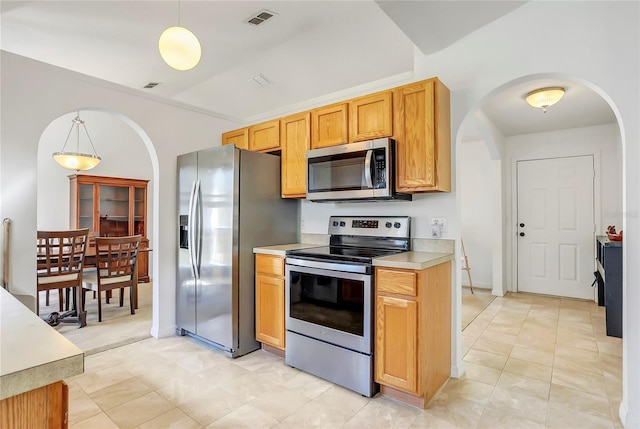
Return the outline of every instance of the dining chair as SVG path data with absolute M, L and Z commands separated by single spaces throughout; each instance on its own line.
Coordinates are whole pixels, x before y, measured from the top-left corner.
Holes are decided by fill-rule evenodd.
M 74 307 L 69 311 L 62 314 L 62 306 L 59 312 L 52 312 L 47 321 L 50 325 L 56 325 L 62 322 L 77 322 L 80 327 L 86 326 L 86 314 L 82 310 L 82 285 L 84 257 L 86 252 L 88 228 L 76 230 L 54 231 L 37 231 L 37 279 L 36 312 L 39 316 L 39 295 L 41 291 L 60 290 L 71 288 L 74 292 Z
M 83 279 L 83 294 L 90 290 L 97 292 L 98 304 L 98 321 L 102 322 L 102 312 L 101 293 L 106 291 L 107 303 L 110 291 L 120 289 L 119 307 L 123 306 L 124 297 L 123 293 L 125 287 L 130 287 L 129 295 L 131 314 L 135 314 L 134 299 L 138 282 L 137 263 L 139 247 L 142 235 L 121 237 L 95 237 L 96 253 L 96 269 L 87 271 Z

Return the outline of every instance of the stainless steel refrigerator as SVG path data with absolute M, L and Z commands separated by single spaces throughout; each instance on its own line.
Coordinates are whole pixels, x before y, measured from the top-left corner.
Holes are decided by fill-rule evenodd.
M 177 277 L 177 328 L 179 334 L 195 336 L 223 350 L 233 358 L 258 349 L 259 345 L 255 338 L 255 300 L 254 247 L 297 242 L 298 209 L 297 201 L 280 198 L 280 160 L 279 156 L 241 150 L 232 145 L 213 148 L 178 156 L 178 229 L 179 237 Z

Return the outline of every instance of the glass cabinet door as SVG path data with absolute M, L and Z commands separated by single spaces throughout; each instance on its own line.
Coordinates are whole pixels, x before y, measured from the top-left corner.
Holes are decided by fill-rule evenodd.
M 94 185 L 90 184 L 79 184 L 78 211 L 78 229 L 89 228 L 89 235 L 95 235 L 93 219 L 94 195 Z
M 134 188 L 134 235 L 140 234 L 144 237 L 146 237 L 146 226 L 144 221 L 145 219 L 145 210 L 146 206 L 145 197 L 146 189 L 142 188 Z
M 125 236 L 129 235 L 129 187 L 117 186 L 100 186 L 99 215 L 99 235 L 105 237 L 110 237 Z

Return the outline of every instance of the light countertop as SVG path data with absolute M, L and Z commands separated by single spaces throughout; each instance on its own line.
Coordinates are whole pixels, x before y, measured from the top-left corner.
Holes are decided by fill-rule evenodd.
M 449 252 L 432 252 L 411 251 L 373 259 L 373 265 L 377 266 L 395 268 L 401 268 L 419 270 L 425 269 L 454 259 L 454 254 Z M 316 247 L 320 247 L 320 244 L 299 243 L 260 247 L 253 248 L 254 253 L 266 254 L 285 257 L 287 251 Z
M 373 265 L 376 266 L 394 268 L 401 268 L 417 270 L 425 269 L 454 259 L 454 253 L 423 252 L 409 251 L 373 259 Z
M 284 257 L 286 256 L 286 252 L 290 250 L 295 250 L 309 248 L 318 247 L 322 247 L 322 244 L 299 243 L 294 243 L 292 244 L 288 244 L 278 245 L 259 247 L 253 248 L 253 253 L 266 254 Z
M 84 354 L 81 350 L 41 319 L 3 288 L 0 287 L 0 400 L 41 387 L 48 385 L 84 372 Z

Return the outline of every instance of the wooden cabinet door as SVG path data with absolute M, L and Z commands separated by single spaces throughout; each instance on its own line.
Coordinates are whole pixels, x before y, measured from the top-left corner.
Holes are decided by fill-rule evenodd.
M 338 103 L 332 105 L 314 109 L 311 114 L 312 120 L 312 129 L 311 148 L 314 149 L 348 143 L 348 103 Z
M 349 136 L 350 142 L 354 142 L 384 137 L 389 137 L 393 135 L 392 96 L 392 91 L 389 90 L 353 99 L 349 103 L 349 115 L 350 127 Z
M 417 316 L 417 301 L 391 297 L 383 295 L 376 295 L 376 304 L 375 375 L 376 382 L 414 394 L 420 394 L 418 381 Z
M 268 121 L 260 124 L 249 126 L 249 150 L 254 151 L 267 151 L 278 150 L 280 147 L 280 135 L 279 126 L 280 122 L 277 118 L 276 120 Z
M 403 192 L 450 191 L 450 129 L 449 96 L 448 89 L 436 79 L 432 79 L 394 89 L 394 122 L 396 145 L 396 176 L 397 190 Z
M 310 120 L 311 116 L 310 112 L 304 112 L 299 114 L 291 115 L 280 120 L 281 139 L 281 147 L 282 151 L 281 158 L 281 192 L 283 198 L 302 197 L 306 197 L 306 152 L 310 147 Z
M 256 279 L 256 339 L 259 341 L 283 350 L 285 349 L 285 283 L 283 278 L 280 278 L 257 274 Z
M 233 144 L 238 148 L 243 149 L 249 149 L 249 130 L 247 127 L 240 129 L 223 133 L 222 136 L 222 145 Z

